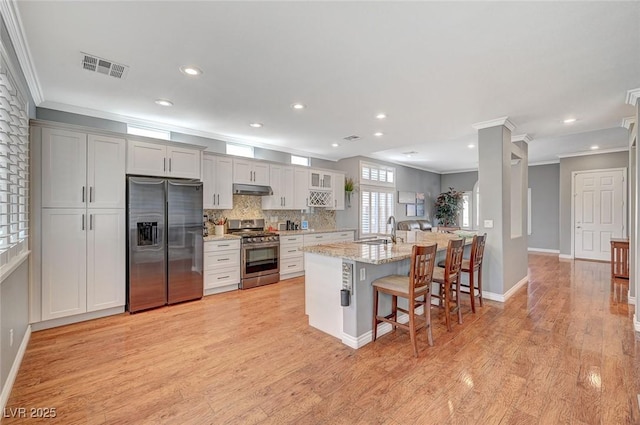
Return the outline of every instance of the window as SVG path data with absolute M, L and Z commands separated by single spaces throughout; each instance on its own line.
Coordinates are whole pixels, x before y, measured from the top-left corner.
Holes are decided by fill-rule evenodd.
M 8 70 L 3 56 L 0 65 L 0 267 L 4 266 L 15 257 L 28 249 L 29 199 L 29 148 L 27 102 Z
M 460 219 L 461 227 L 464 229 L 471 229 L 473 226 L 472 218 L 472 214 L 473 208 L 472 209 L 473 199 L 472 192 L 468 191 L 464 191 L 462 199 L 462 208 L 460 214 L 461 215 Z
M 127 132 L 128 134 L 159 139 L 166 140 L 170 140 L 170 131 L 162 130 L 151 128 L 135 126 L 127 124 Z
M 254 149 L 252 146 L 235 144 L 230 143 L 226 143 L 226 153 L 229 155 L 241 156 L 242 157 L 254 158 Z
M 310 162 L 309 157 L 304 157 L 293 155 L 291 155 L 291 164 L 295 165 L 310 166 Z
M 395 168 L 361 161 L 360 164 L 360 235 L 389 234 L 392 228 L 387 223 L 390 216 L 394 215 L 395 205 Z

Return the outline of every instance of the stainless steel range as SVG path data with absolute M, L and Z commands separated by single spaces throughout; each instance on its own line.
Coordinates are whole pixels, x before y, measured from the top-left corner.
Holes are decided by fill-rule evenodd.
M 241 278 L 240 289 L 247 289 L 278 282 L 280 278 L 279 269 L 279 235 L 264 230 L 264 219 L 236 220 L 233 219 L 228 221 L 228 232 L 242 236 L 241 245 Z

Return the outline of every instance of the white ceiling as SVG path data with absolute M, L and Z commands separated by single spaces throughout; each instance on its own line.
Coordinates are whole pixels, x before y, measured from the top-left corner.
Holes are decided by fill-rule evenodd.
M 112 1 L 102 2 L 20 1 L 17 7 L 45 102 L 39 106 L 101 116 L 113 114 L 175 127 L 187 132 L 330 159 L 365 155 L 441 172 L 477 168 L 477 150 L 466 147 L 477 140 L 472 124 L 507 116 L 517 127 L 513 134 L 527 133 L 531 137 L 529 163 L 557 160 L 558 155 L 590 150 L 592 143 L 603 149 L 625 148 L 627 144 L 626 130 L 620 127 L 623 118 L 633 115 L 633 108 L 625 103 L 625 91 L 640 87 L 640 2 L 468 2 L 256 2 Z M 126 79 L 121 80 L 85 71 L 80 66 L 81 51 L 131 66 Z M 204 69 L 203 76 L 187 78 L 178 68 L 189 63 Z M 173 100 L 171 109 L 154 104 L 157 97 Z M 308 106 L 300 112 L 289 108 L 296 101 Z M 360 135 L 360 141 L 344 142 L 343 136 Z M 567 116 L 579 119 L 572 126 L 562 123 Z M 389 115 L 383 122 L 374 116 L 381 111 Z M 265 124 L 257 130 L 248 126 L 252 121 Z M 419 153 L 409 159 L 403 153 L 411 150 Z M 373 137 L 375 131 L 385 132 L 383 137 Z

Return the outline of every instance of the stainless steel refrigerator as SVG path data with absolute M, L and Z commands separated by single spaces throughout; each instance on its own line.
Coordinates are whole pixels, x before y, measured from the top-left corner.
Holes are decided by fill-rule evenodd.
M 127 258 L 128 279 L 127 284 L 127 308 L 131 313 L 170 304 L 202 298 L 203 294 L 202 219 L 203 210 L 202 183 L 191 180 L 169 179 L 129 176 L 127 180 L 127 241 L 128 245 Z

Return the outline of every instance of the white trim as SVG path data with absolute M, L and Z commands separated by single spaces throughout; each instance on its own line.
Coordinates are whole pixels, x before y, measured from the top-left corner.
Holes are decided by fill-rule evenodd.
M 635 88 L 637 89 L 632 89 L 627 91 L 625 103 L 629 104 L 633 106 L 636 106 L 636 104 L 640 98 L 640 88 Z
M 359 336 L 357 338 L 343 332 L 341 340 L 343 344 L 355 349 L 360 348 L 369 343 L 372 342 L 372 331 L 370 330 Z M 392 331 L 392 324 L 386 322 L 378 324 L 377 335 L 378 338 L 383 335 Z M 398 313 L 398 322 L 403 324 L 408 322 L 409 318 L 408 314 L 402 313 Z M 421 306 L 415 310 L 415 315 L 423 315 L 423 306 Z
M 522 141 L 528 144 L 532 141 L 532 139 L 529 135 L 525 133 L 525 134 L 516 135 L 511 138 L 512 143 L 515 142 Z
M 516 127 L 509 119 L 507 116 L 495 119 L 476 123 L 471 126 L 477 130 L 499 126 L 503 126 L 507 128 L 512 132 Z
M 530 252 L 534 252 L 547 253 L 559 254 L 561 252 L 557 249 L 546 249 L 538 248 L 528 247 L 528 251 Z
M 483 291 L 482 294 L 483 299 L 486 299 L 503 303 L 507 301 L 511 297 L 522 287 L 528 283 L 529 276 L 527 275 L 519 281 L 511 288 L 503 294 L 493 293 L 494 292 Z
M 534 166 L 546 165 L 555 164 L 559 164 L 560 162 L 559 158 L 554 160 L 542 161 L 537 162 L 529 163 L 528 164 L 529 167 Z
M 4 412 L 4 409 L 11 393 L 12 388 L 16 378 L 30 339 L 31 331 L 31 326 L 28 325 L 21 343 L 6 380 L 5 384 L 3 385 L 0 397 L 0 407 Z
M 31 251 L 28 250 L 11 259 L 10 262 L 0 269 L 0 284 L 15 271 L 23 262 L 29 258 Z
M 636 314 L 634 314 L 633 319 L 634 325 L 634 329 L 636 332 L 640 332 L 640 320 L 639 322 Z
M 632 305 L 636 305 L 636 297 L 634 297 L 630 296 L 630 290 L 628 290 L 627 299 L 628 297 L 628 304 Z
M 30 93 L 37 107 L 44 101 L 44 97 L 24 31 L 19 11 L 16 5 L 17 1 L 4 0 L 0 0 L 0 13 L 1 13 L 15 51 L 20 66 L 27 83 Z
M 447 171 L 440 172 L 440 174 L 453 174 L 469 172 L 477 172 L 478 170 L 478 168 L 472 168 L 470 169 L 463 169 L 459 170 Z
M 105 317 L 124 313 L 124 306 L 121 306 L 82 314 L 66 317 L 58 318 L 31 324 L 33 331 L 38 331 L 66 325 Z
M 559 259 L 562 259 L 573 260 L 574 258 L 572 254 L 559 254 Z
M 621 123 L 621 126 L 627 129 L 630 129 L 631 125 L 635 123 L 635 118 L 636 117 L 633 116 L 624 118 L 623 119 Z
M 404 166 L 404 167 L 416 169 L 429 172 L 436 174 L 443 174 L 443 172 L 432 169 L 427 168 L 414 164 L 404 163 L 399 161 L 386 158 L 381 158 L 373 156 L 362 154 L 361 157 L 368 158 L 374 161 L 382 161 L 398 165 Z M 453 174 L 457 171 L 452 171 Z M 335 159 L 330 161 L 336 161 Z
M 619 148 L 602 149 L 596 150 L 582 151 L 573 153 L 563 154 L 557 154 L 558 158 L 578 157 L 581 156 L 594 155 L 619 152 L 626 151 L 630 149 L 627 147 L 617 147 Z

